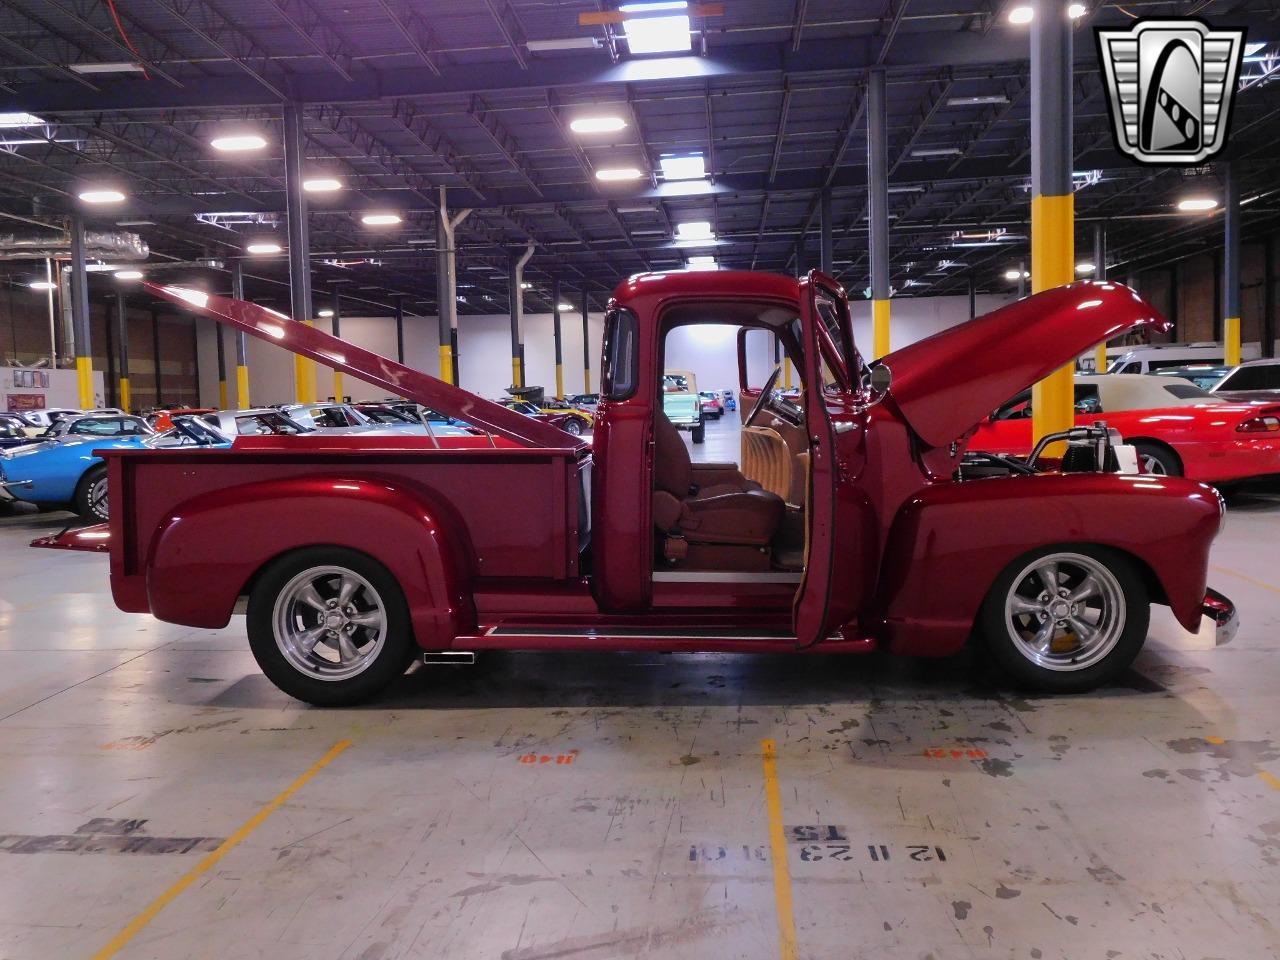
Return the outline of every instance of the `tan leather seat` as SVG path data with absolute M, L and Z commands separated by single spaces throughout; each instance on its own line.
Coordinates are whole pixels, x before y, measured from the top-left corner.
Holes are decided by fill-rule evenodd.
M 782 498 L 761 488 L 758 483 L 745 479 L 734 464 L 693 464 L 678 431 L 661 412 L 655 417 L 655 440 L 653 514 L 655 526 L 667 537 L 680 537 L 692 543 L 758 546 L 766 546 L 777 531 L 785 510 Z

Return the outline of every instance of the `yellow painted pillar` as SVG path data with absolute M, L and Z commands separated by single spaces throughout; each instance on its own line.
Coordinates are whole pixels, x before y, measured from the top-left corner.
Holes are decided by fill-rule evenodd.
M 77 356 L 76 361 L 78 392 L 78 401 L 81 409 L 91 409 L 96 406 L 93 388 L 92 371 L 92 358 L 85 356 Z
M 584 367 L 584 394 L 591 394 L 591 372 L 589 367 Z
M 556 396 L 559 400 L 564 398 L 564 388 L 563 365 L 558 363 L 555 368 L 556 390 Z
M 512 382 L 513 386 L 518 387 L 523 386 L 522 380 L 521 363 L 519 356 L 512 356 Z
M 314 403 L 316 399 L 316 384 L 314 363 L 301 355 L 295 355 L 295 387 L 296 403 Z M 312 321 L 302 321 L 309 326 L 313 326 Z
M 1226 365 L 1232 366 L 1240 364 L 1242 360 L 1241 327 L 1241 321 L 1239 317 L 1229 317 L 1224 319 L 1224 360 Z
M 338 371 L 334 371 L 333 376 L 333 385 L 335 401 L 342 402 L 343 398 L 343 377 L 342 373 Z
M 238 364 L 236 369 L 237 385 L 237 400 L 238 406 L 242 409 L 250 407 L 249 378 L 249 373 L 247 365 L 243 364 Z
M 1233 163 L 1227 162 L 1225 171 L 1224 236 L 1222 299 L 1221 309 L 1223 318 L 1224 360 L 1227 365 L 1238 365 L 1242 358 L 1241 339 L 1240 268 L 1240 203 L 1238 174 Z
M 439 378 L 445 382 L 452 384 L 453 380 L 452 374 L 453 370 L 453 356 L 451 344 L 439 344 L 439 359 L 440 367 Z
M 220 379 L 218 384 L 219 404 L 219 409 L 228 409 L 228 385 L 226 379 Z M 122 381 L 122 391 L 123 391 L 125 381 Z
M 1035 196 L 1032 203 L 1032 290 L 1036 293 L 1072 282 L 1074 278 L 1074 228 L 1073 195 L 1067 194 L 1058 196 Z M 1049 433 L 1067 429 L 1074 425 L 1074 365 L 1069 363 L 1032 387 L 1033 434 L 1036 439 Z
M 886 355 L 890 352 L 890 299 L 876 299 L 872 301 L 873 323 L 873 359 L 877 359 Z
M 790 390 L 793 385 L 792 363 L 788 357 L 783 360 L 783 371 L 784 389 Z
M 129 378 L 127 376 L 119 378 L 120 408 L 128 413 L 131 409 L 131 394 Z

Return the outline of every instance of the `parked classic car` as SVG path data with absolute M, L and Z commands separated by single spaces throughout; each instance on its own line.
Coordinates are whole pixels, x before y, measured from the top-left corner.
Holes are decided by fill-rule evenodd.
M 199 416 L 217 412 L 216 408 L 197 408 L 181 406 L 177 407 L 152 409 L 145 414 L 145 418 L 152 428 L 159 433 L 173 428 L 173 417 L 181 415 Z
M 1280 475 L 1280 403 L 1262 405 L 1231 402 L 1209 393 L 1183 378 L 1130 374 L 1075 376 L 1076 424 L 1082 426 L 1104 421 L 1136 448 L 1146 472 L 1189 478 L 1215 484 Z M 1033 447 L 1030 391 L 1026 389 L 996 409 L 980 427 L 970 443 L 971 449 L 1018 455 L 1029 453 Z
M 129 415 L 115 414 L 87 414 L 74 416 L 64 416 L 53 423 L 40 434 L 40 439 L 54 439 L 71 436 L 92 436 L 101 437 L 147 435 L 156 432 L 143 418 Z
M 23 445 L 32 441 L 27 431 L 31 425 L 19 415 L 11 413 L 0 413 L 0 448 L 6 448 Z
M 295 435 L 310 432 L 315 428 L 305 426 L 278 409 L 269 407 L 238 410 L 226 410 L 200 415 L 198 419 L 216 429 L 225 436 L 232 437 L 250 435 Z
M 590 418 L 585 421 L 582 416 L 567 411 L 547 412 L 535 404 L 527 400 L 508 397 L 495 402 L 514 412 L 549 424 L 575 437 L 580 436 L 590 427 Z
M 1229 634 L 1235 609 L 1206 588 L 1209 549 L 1223 522 L 1223 501 L 1213 489 L 1186 479 L 1107 473 L 1109 431 L 1084 428 L 1060 436 L 1091 454 L 1092 468 L 1062 474 L 1010 461 L 1005 475 L 969 480 L 961 469 L 969 436 L 986 412 L 1098 341 L 1132 328 L 1163 323 L 1137 295 L 1116 283 L 1080 283 L 1044 292 L 890 354 L 864 380 L 845 293 L 832 279 L 728 271 L 630 277 L 616 291 L 605 318 L 602 394 L 594 445 L 303 324 L 282 330 L 275 314 L 249 303 L 203 295 L 196 312 L 488 429 L 490 437 L 382 440 L 363 437 L 240 437 L 231 449 L 168 453 L 108 450 L 114 515 L 110 538 L 112 594 L 120 608 L 199 628 L 223 628 L 246 593 L 249 645 L 266 676 L 295 697 L 326 706 L 366 700 L 403 672 L 410 660 L 466 662 L 482 649 L 894 652 L 942 657 L 977 637 L 1017 681 L 1059 693 L 1089 689 L 1123 672 L 1145 641 L 1150 602 L 1167 603 L 1182 626 L 1196 631 L 1205 613 Z M 776 369 L 760 391 L 744 430 L 783 419 L 809 436 L 806 502 L 791 507 L 730 464 L 695 464 L 661 408 L 659 359 L 668 330 L 693 319 L 772 332 L 801 374 L 804 408 L 775 402 Z M 193 301 L 190 291 L 145 283 L 150 293 L 181 303 Z
M 698 395 L 701 401 L 701 406 L 704 416 L 719 420 L 722 416 L 725 410 L 721 396 L 718 392 L 706 391 L 700 391 Z
M 36 410 L 24 410 L 22 415 L 29 425 L 27 429 L 28 435 L 35 436 L 42 432 L 63 417 L 82 415 L 85 411 L 68 408 L 49 408 Z
M 1236 366 L 1216 365 L 1201 365 L 1171 368 L 1156 372 L 1161 375 L 1171 375 L 1185 378 L 1213 394 L 1227 400 L 1242 401 L 1260 400 L 1265 401 L 1280 400 L 1280 359 L 1270 358 L 1247 361 Z
M 666 371 L 661 378 L 663 411 L 667 419 L 678 429 L 690 431 L 692 442 L 696 444 L 704 443 L 705 435 L 705 419 L 703 413 L 702 400 L 698 391 L 694 374 L 687 371 Z
M 353 405 L 358 412 L 372 423 L 384 428 L 389 428 L 416 433 L 428 432 L 435 436 L 457 436 L 474 435 L 474 432 L 462 425 L 450 423 L 444 418 L 433 419 L 429 417 L 414 416 L 408 412 L 388 404 L 366 403 L 358 403 Z

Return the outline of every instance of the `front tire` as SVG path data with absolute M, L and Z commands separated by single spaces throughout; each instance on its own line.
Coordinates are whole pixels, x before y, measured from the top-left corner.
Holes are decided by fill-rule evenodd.
M 263 571 L 250 595 L 247 612 L 248 637 L 254 657 L 268 679 L 290 696 L 317 706 L 330 707 L 354 705 L 374 697 L 408 666 L 414 645 L 407 604 L 395 578 L 381 564 L 360 552 L 338 547 L 313 547 L 296 551 L 274 561 Z
M 74 500 L 74 509 L 83 518 L 92 523 L 103 523 L 108 521 L 109 515 L 107 480 L 107 469 L 105 464 L 98 464 L 87 470 L 77 487 Z
M 1113 680 L 1133 662 L 1145 640 L 1150 617 L 1148 590 L 1131 561 L 1119 553 L 1099 547 L 1074 545 L 1039 549 L 1016 560 L 997 578 L 983 604 L 978 619 L 978 632 L 993 660 L 1018 683 L 1049 693 L 1086 692 Z
M 1145 473 L 1160 476 L 1182 476 L 1184 471 L 1180 460 L 1172 450 L 1156 444 L 1139 442 L 1134 444 L 1136 453 Z
M 564 428 L 566 432 L 574 436 L 581 436 L 583 432 L 583 426 L 580 420 L 573 418 L 566 422 Z

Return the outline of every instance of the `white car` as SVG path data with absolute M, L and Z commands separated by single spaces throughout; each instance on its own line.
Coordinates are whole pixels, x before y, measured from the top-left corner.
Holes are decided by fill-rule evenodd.
M 1163 375 L 1180 376 L 1190 380 L 1215 395 L 1220 395 L 1232 400 L 1273 400 L 1280 396 L 1280 359 L 1270 358 L 1248 361 L 1233 367 L 1224 365 L 1200 365 L 1174 368 L 1158 372 Z
M 1172 343 L 1120 348 L 1108 348 L 1108 365 L 1106 373 L 1119 374 L 1142 374 L 1155 372 L 1164 368 L 1183 367 L 1194 364 L 1222 364 L 1224 360 L 1224 345 L 1216 342 L 1198 342 L 1190 344 Z M 1260 356 L 1260 345 L 1256 343 L 1242 344 L 1242 359 L 1252 359 Z M 1085 358 L 1081 358 L 1080 365 L 1085 366 Z M 1092 369 L 1092 361 L 1086 365 Z

